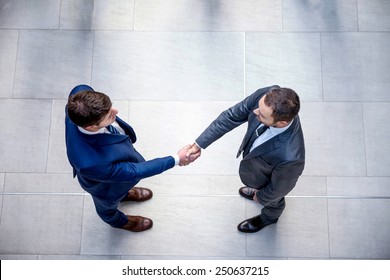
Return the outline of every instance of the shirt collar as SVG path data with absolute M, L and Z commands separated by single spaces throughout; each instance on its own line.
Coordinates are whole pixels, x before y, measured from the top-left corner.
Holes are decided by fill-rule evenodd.
M 274 135 L 280 134 L 281 133 L 285 131 L 290 127 L 294 120 L 294 119 L 286 126 L 281 128 L 271 127 L 270 128 L 270 132 Z
M 99 130 L 94 132 L 90 131 L 87 130 L 79 126 L 78 127 L 79 131 L 80 131 L 85 134 L 92 135 L 101 134 L 105 133 L 106 128 L 104 127 Z

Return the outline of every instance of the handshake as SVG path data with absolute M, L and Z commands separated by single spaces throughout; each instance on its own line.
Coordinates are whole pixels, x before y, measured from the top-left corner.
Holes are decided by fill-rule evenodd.
M 179 165 L 181 166 L 185 166 L 195 161 L 201 154 L 201 148 L 195 143 L 191 145 L 189 144 L 180 149 L 177 154 L 180 160 Z

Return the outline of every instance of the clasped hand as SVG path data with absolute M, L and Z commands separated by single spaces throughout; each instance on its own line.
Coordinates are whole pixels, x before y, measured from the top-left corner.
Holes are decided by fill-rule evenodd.
M 179 165 L 181 166 L 185 166 L 195 161 L 201 154 L 201 150 L 195 143 L 191 145 L 189 144 L 180 149 L 177 154 L 178 154 L 180 160 Z

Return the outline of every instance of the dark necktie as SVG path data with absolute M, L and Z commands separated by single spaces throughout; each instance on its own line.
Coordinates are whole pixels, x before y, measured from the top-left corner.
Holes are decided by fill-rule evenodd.
M 120 134 L 120 132 L 112 125 L 110 125 L 106 127 L 109 131 L 111 134 Z
M 264 125 L 256 129 L 254 133 L 256 136 L 255 140 L 257 138 L 266 131 L 269 127 L 269 126 Z
M 255 130 L 252 135 L 246 146 L 244 150 L 244 156 L 249 153 L 250 149 L 252 146 L 255 140 L 269 128 L 269 126 L 266 126 L 264 125 L 256 129 Z

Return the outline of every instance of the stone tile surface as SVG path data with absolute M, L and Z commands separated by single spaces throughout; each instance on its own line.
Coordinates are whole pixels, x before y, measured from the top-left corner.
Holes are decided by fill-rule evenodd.
M 249 95 L 259 88 L 277 84 L 282 87 L 289 87 L 294 89 L 299 95 L 302 101 L 322 101 L 322 95 L 321 59 L 320 42 L 320 36 L 316 33 L 247 33 L 245 45 L 246 51 L 245 59 L 246 63 L 246 94 Z
M 347 0 L 311 1 L 277 0 L 209 0 L 62 0 L 1 0 L 0 8 L 0 260 L 175 260 L 364 259 L 389 259 L 389 163 L 390 153 L 388 121 L 389 115 L 390 19 L 389 0 Z M 155 223 L 152 230 L 142 233 L 133 233 L 111 228 L 98 218 L 90 196 L 81 189 L 67 160 L 64 136 L 64 108 L 70 90 L 82 82 L 110 96 L 121 117 L 133 126 L 138 136 L 136 147 L 147 159 L 173 154 L 186 144 L 190 144 L 221 112 L 240 101 L 258 88 L 277 84 L 295 89 L 302 100 L 300 115 L 306 142 L 306 166 L 294 189 L 286 196 L 287 206 L 278 223 L 253 234 L 242 234 L 235 229 L 239 222 L 260 213 L 262 207 L 239 196 L 238 189 L 242 186 L 238 174 L 239 160 L 235 156 L 246 129 L 244 125 L 227 134 L 203 151 L 200 160 L 187 167 L 176 167 L 161 175 L 145 179 L 139 185 L 151 188 L 155 195 L 150 202 L 121 204 L 121 209 L 126 213 L 151 217 Z
M 247 242 L 246 245 L 247 255 L 251 257 L 279 258 L 284 257 L 294 258 L 298 257 L 307 258 L 329 258 L 329 240 L 328 231 L 327 202 L 327 198 L 286 198 L 286 207 L 283 214 L 277 223 L 266 227 L 257 234 L 246 235 Z M 260 214 L 261 208 L 251 201 L 247 201 L 246 217 L 241 218 L 243 220 Z
M 388 234 L 390 225 L 390 218 L 388 214 L 390 203 L 389 199 L 336 199 L 328 201 L 329 215 L 330 256 L 333 258 L 366 259 L 376 258 L 374 259 L 390 259 L 390 238 Z
M 3 199 L 3 204 L 2 217 L 0 231 L 0 254 L 80 254 L 80 242 L 82 226 L 82 218 L 83 196 L 63 195 L 6 195 Z
M 0 153 L 1 157 L 0 166 L 0 172 L 45 172 L 49 137 L 49 128 L 50 122 L 51 104 L 50 100 L 19 99 L 2 99 L 0 105 L 0 129 L 2 137 L 0 139 Z
M 359 14 L 359 31 L 390 31 L 390 18 L 389 14 L 390 10 L 390 2 L 385 0 L 358 0 Z
M 155 255 L 157 251 L 161 255 L 202 256 L 245 256 L 245 236 L 239 234 L 236 229 L 236 222 L 244 213 L 244 201 L 237 196 L 233 197 L 160 197 L 156 195 L 149 201 L 139 204 L 124 203 L 120 210 L 129 214 L 146 216 L 152 219 L 154 223 L 152 229 L 142 234 L 133 233 L 119 229 L 111 228 L 99 219 L 96 214 L 91 199 L 87 196 L 84 211 L 84 219 L 81 252 L 83 254 L 94 254 L 103 255 L 107 254 L 122 255 Z
M 306 155 L 306 161 L 304 175 L 337 176 L 366 176 L 365 148 L 363 126 L 363 111 L 362 104 L 357 103 L 337 102 L 303 102 L 300 115 L 305 139 Z
M 87 31 L 49 30 L 20 30 L 18 53 L 17 57 L 14 92 L 14 97 L 21 98 L 66 98 L 73 85 L 90 83 L 91 75 L 93 33 Z
M 323 92 L 325 101 L 389 101 L 389 96 L 386 92 L 390 78 L 388 70 L 390 67 L 390 57 L 388 51 L 388 46 L 390 43 L 390 34 L 376 32 L 368 33 L 364 32 L 358 33 L 353 32 L 351 33 L 325 33 L 321 35 L 322 49 Z
M 61 0 L 39 0 L 35 1 L 23 0 L 4 0 L 0 2 L 0 28 L 9 28 L 32 29 L 57 29 L 59 25 L 58 16 L 59 15 Z
M 172 0 L 150 0 L 146 1 L 135 1 L 135 30 L 183 31 L 281 31 L 282 27 L 282 1 L 263 0 L 251 1 L 228 0 L 224 1 L 191 0 L 187 1 Z
M 242 95 L 242 90 L 244 86 L 243 64 L 244 50 L 244 36 L 240 33 L 219 33 L 203 32 L 199 33 L 171 32 L 128 32 L 100 31 L 95 33 L 92 84 L 104 92 L 110 92 L 114 99 L 147 100 L 238 100 Z
M 17 51 L 18 39 L 19 32 L 16 30 L 0 30 L 0 83 L 0 98 L 11 98 L 13 93 L 13 89 L 15 73 L 15 68 Z
M 357 12 L 357 8 L 356 1 L 352 0 L 339 0 L 317 1 L 305 1 L 283 0 L 283 30 L 286 31 L 358 31 Z
M 367 162 L 367 174 L 370 176 L 389 176 L 390 172 L 389 168 L 390 164 L 390 143 L 388 140 L 388 136 L 390 133 L 390 129 L 388 125 L 386 125 L 385 121 L 390 115 L 390 103 L 377 103 L 373 102 L 371 103 L 365 103 L 363 108 L 364 110 L 364 121 L 365 143 Z

